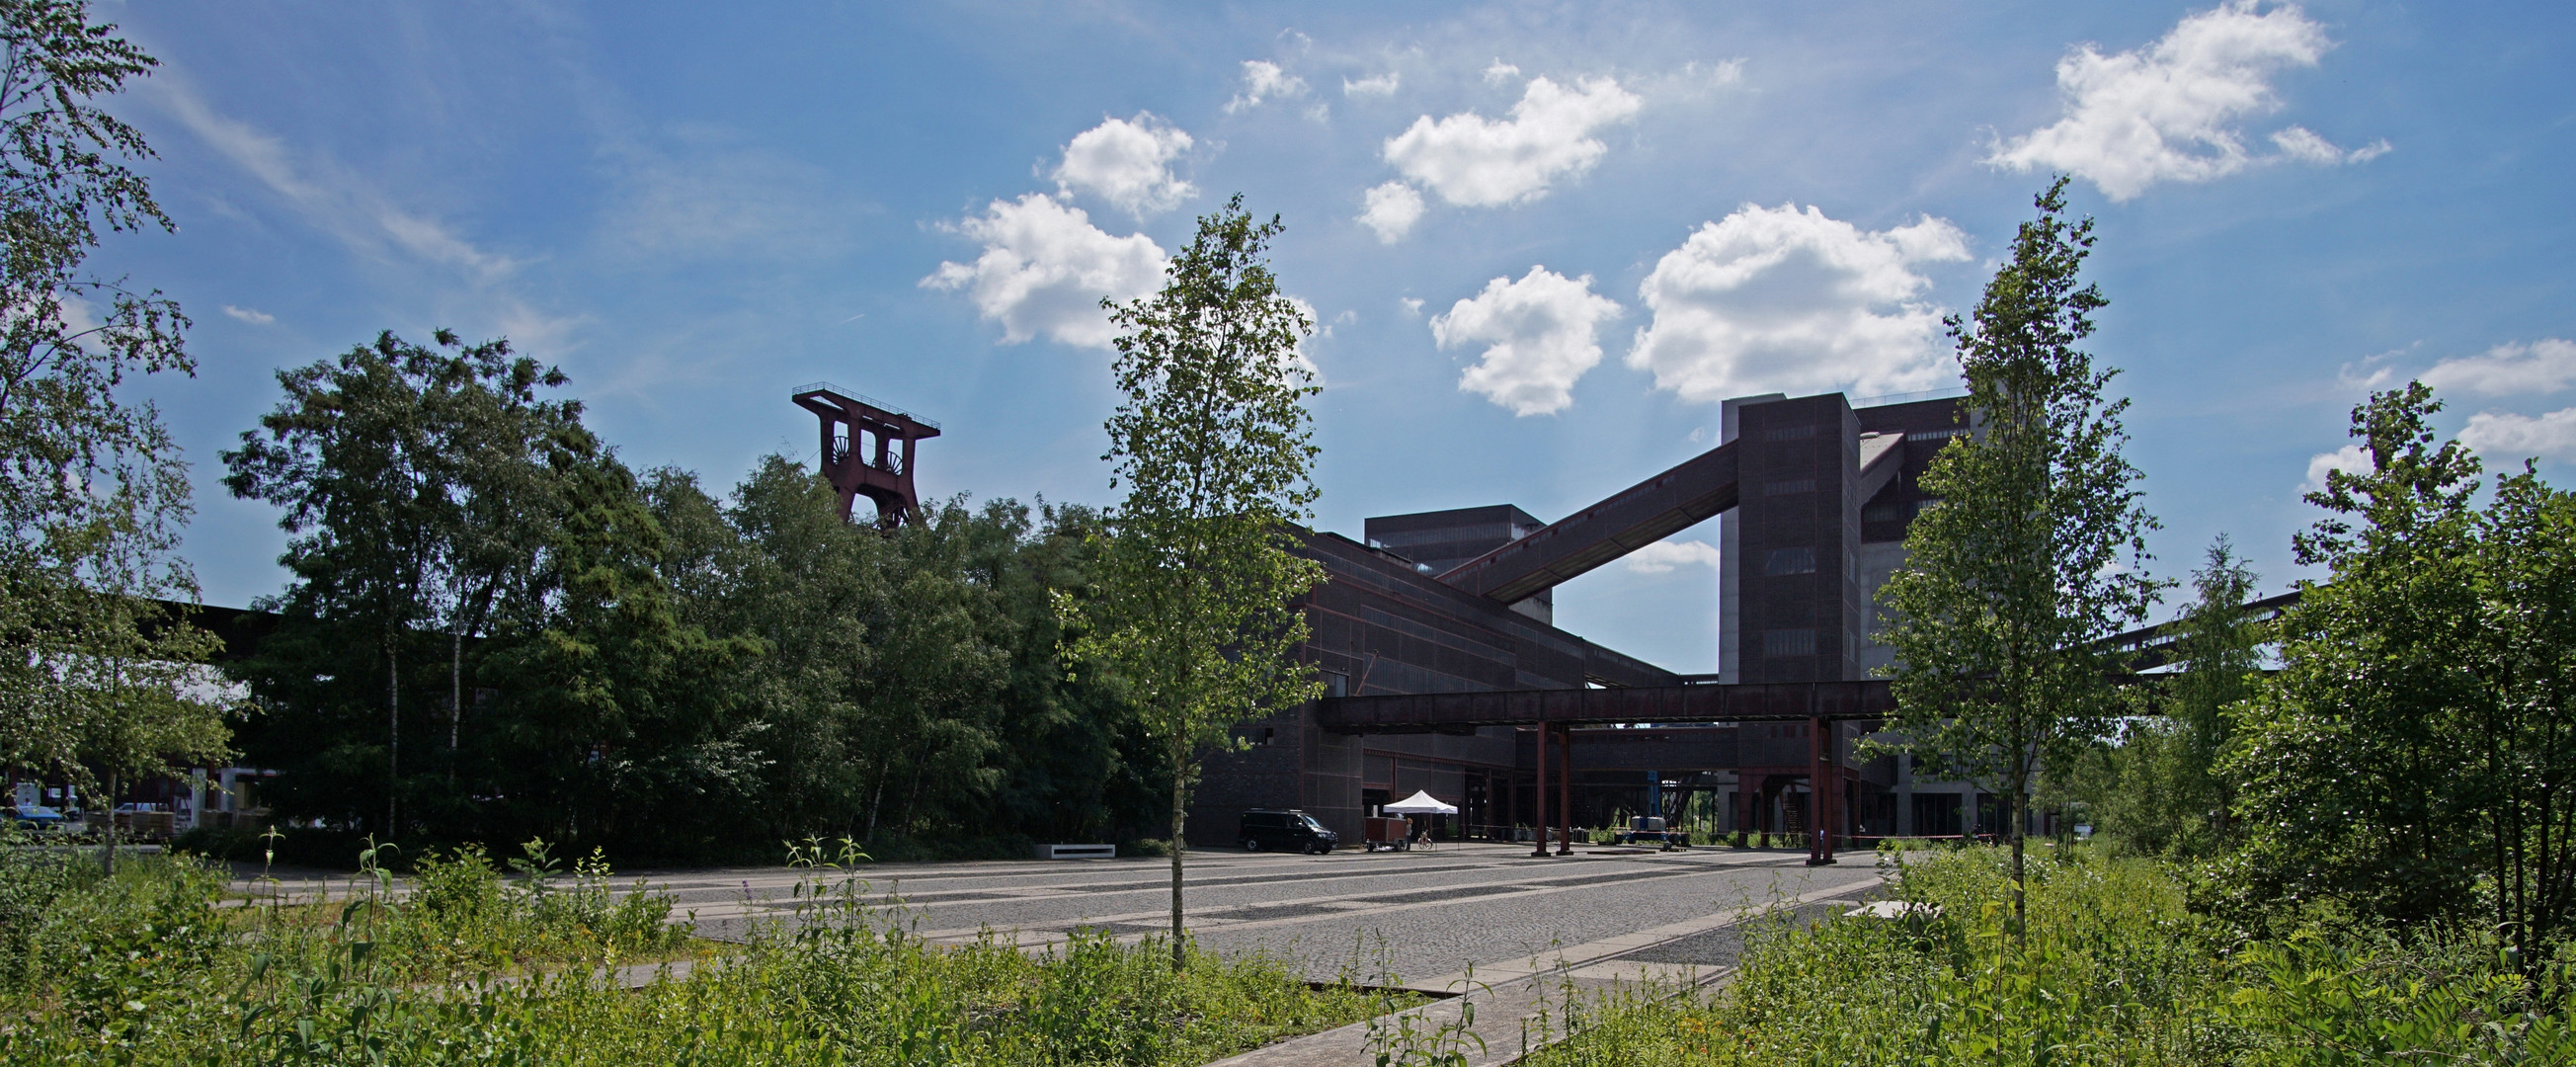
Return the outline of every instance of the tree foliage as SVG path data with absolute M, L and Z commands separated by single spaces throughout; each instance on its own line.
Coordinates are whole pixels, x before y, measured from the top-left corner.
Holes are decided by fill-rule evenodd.
M 2223 534 L 2208 549 L 2204 566 L 2192 574 L 2197 598 L 2180 619 L 2171 624 L 2173 673 L 2138 680 L 2129 691 L 2137 716 L 2124 724 L 2120 738 L 2071 771 L 2082 782 L 2074 790 L 2091 808 L 2097 825 L 2123 846 L 2146 854 L 2181 859 L 2208 859 L 2232 849 L 2238 829 L 2231 813 L 2235 798 L 2234 781 L 2219 765 L 2235 734 L 2235 705 L 2252 695 L 2261 678 L 2260 646 L 2266 627 L 2244 610 L 2258 579 Z
M 950 502 L 891 535 L 843 521 L 830 488 L 807 467 L 771 456 L 721 500 L 683 470 L 632 472 L 586 428 L 560 374 L 493 342 L 467 347 L 444 333 L 432 348 L 391 337 L 280 376 L 284 400 L 227 460 L 235 492 L 279 505 L 294 585 L 264 605 L 283 616 L 255 659 L 238 667 L 268 713 L 244 738 L 258 763 L 286 771 L 265 794 L 285 816 L 410 840 L 574 840 L 656 860 L 771 858 L 780 839 L 850 835 L 897 856 L 927 840 L 1140 837 L 1161 780 L 1116 690 L 1064 675 L 1053 594 L 1086 582 L 1088 511 Z
M 2299 902 L 2333 899 L 2400 922 L 2437 916 L 2467 892 L 2477 866 L 2475 841 L 2458 833 L 2471 810 L 2460 773 L 2470 753 L 2459 748 L 2475 673 L 2464 655 L 2477 612 L 2474 574 L 2476 458 L 2455 442 L 2439 443 L 2425 418 L 2439 407 L 2421 384 L 2377 395 L 2354 412 L 2353 430 L 2373 462 L 2368 473 L 2333 471 L 2309 500 L 2331 513 L 2293 540 L 2298 563 L 2330 569 L 2332 581 L 2302 583 L 2302 602 L 2280 622 L 2282 670 L 2265 684 L 2244 725 L 2245 741 L 2231 755 L 2232 772 L 2243 782 L 2242 814 L 2249 829 L 2248 851 L 2234 879 L 2251 895 Z
M 183 338 L 188 321 L 173 301 L 87 272 L 86 260 L 105 234 L 171 228 L 144 178 L 128 164 L 151 156 L 142 134 L 96 104 L 158 63 L 70 0 L 9 0 L 0 9 L 0 309 L 0 647 L 0 763 L 38 768 L 81 781 L 152 772 L 170 758 L 215 758 L 226 749 L 225 707 L 186 666 L 210 658 L 216 642 L 158 602 L 196 600 L 194 576 L 172 552 L 190 512 L 185 463 L 153 405 L 120 395 L 137 375 L 194 372 Z
M 284 398 L 223 460 L 232 494 L 275 504 L 290 541 L 280 562 L 294 578 L 290 589 L 262 604 L 288 619 L 251 670 L 267 703 L 285 714 L 275 731 L 315 741 L 286 790 L 330 793 L 345 805 L 369 798 L 370 826 L 389 839 L 400 831 L 399 806 L 424 774 L 453 775 L 456 753 L 437 739 L 460 726 L 461 641 L 492 625 L 498 610 L 524 626 L 560 601 L 563 572 L 547 549 L 571 544 L 581 470 L 603 465 L 602 447 L 581 427 L 578 403 L 538 397 L 566 379 L 499 340 L 471 346 L 440 330 L 434 349 L 406 342 L 389 332 L 336 358 L 277 373 Z M 437 730 L 425 709 L 444 707 L 451 730 Z M 401 753 L 406 734 L 415 742 L 409 761 Z M 354 805 L 330 814 L 354 820 Z
M 1106 424 L 1116 482 L 1128 490 L 1097 547 L 1092 595 L 1079 604 L 1085 628 L 1073 648 L 1123 681 L 1169 772 L 1174 967 L 1181 966 L 1186 802 L 1200 754 L 1232 742 L 1227 729 L 1268 709 L 1292 705 L 1320 695 L 1311 667 L 1291 658 L 1308 630 L 1291 601 L 1321 581 L 1321 567 L 1291 551 L 1291 524 L 1304 520 L 1316 495 L 1308 475 L 1316 453 L 1304 399 L 1317 390 L 1297 350 L 1312 324 L 1296 302 L 1281 293 L 1263 255 L 1280 222 L 1255 223 L 1238 196 L 1200 222 L 1196 237 L 1169 264 L 1163 290 L 1125 305 L 1107 304 L 1120 331 L 1115 375 L 1126 400 Z
M 2283 667 L 2243 709 L 2245 738 L 2230 762 L 2245 784 L 2240 808 L 2250 833 L 2247 851 L 2229 871 L 2243 897 L 2329 904 L 2399 923 L 2481 913 L 2525 958 L 2576 930 L 2576 653 L 2576 496 L 2546 486 L 2530 466 L 2499 481 L 2487 506 L 2477 507 L 2479 461 L 2456 441 L 2440 441 L 2429 420 L 2441 408 L 2428 387 L 2414 384 L 2374 396 L 2354 411 L 2352 429 L 2372 461 L 2367 472 L 2334 471 L 2309 500 L 2331 513 L 2294 540 L 2301 563 L 2330 569 L 2331 581 L 2305 584 L 2302 602 L 2281 621 Z
M 2094 243 L 2091 221 L 2066 221 L 2063 177 L 2035 199 L 2038 217 L 2019 226 L 2010 259 L 1998 270 L 1970 318 L 1948 320 L 1968 385 L 1971 433 L 1952 439 L 1921 478 L 1922 489 L 1941 502 L 1914 519 L 1905 538 L 1906 561 L 1880 593 L 1892 622 L 1886 638 L 1897 654 L 1892 688 L 1899 709 L 1888 724 L 1933 774 L 1980 783 L 2009 797 L 2015 884 L 2021 880 L 2025 814 L 2042 765 L 2074 760 L 2087 742 L 2108 734 L 2120 705 L 2107 680 L 2119 664 L 2098 642 L 2143 618 L 2159 587 L 2143 574 L 2145 532 L 2155 526 L 2140 504 L 2139 473 L 2122 455 L 2125 400 L 2106 401 L 2102 393 L 2114 375 L 2077 346 L 2093 331 L 2092 313 L 2107 303 L 2095 286 L 2079 282 L 2079 269 Z

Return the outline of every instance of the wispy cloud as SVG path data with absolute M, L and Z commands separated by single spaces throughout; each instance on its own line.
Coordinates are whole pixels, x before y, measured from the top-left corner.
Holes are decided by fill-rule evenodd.
M 2489 396 L 2555 393 L 2576 382 L 2576 342 L 2555 338 L 2546 338 L 2534 342 L 2500 344 L 2484 353 L 2441 360 L 2419 376 L 2424 383 L 2439 390 L 2468 392 Z
M 254 177 L 294 208 L 311 224 L 334 235 L 355 251 L 381 258 L 401 255 L 462 270 L 477 281 L 493 281 L 508 275 L 521 265 L 510 257 L 481 249 L 441 221 L 400 206 L 373 184 L 320 156 L 299 157 L 280 140 L 238 119 L 221 114 L 174 77 L 157 77 L 150 83 L 153 93 L 189 131 Z
M 223 313 L 237 320 L 255 325 L 268 325 L 275 321 L 275 316 L 253 309 L 249 309 L 227 304 L 222 307 Z
M 1345 96 L 1390 96 L 1399 88 L 1400 78 L 1397 72 L 1390 71 L 1381 74 L 1364 78 L 1355 81 L 1345 78 L 1342 83 Z
M 1303 79 L 1286 71 L 1280 64 L 1265 60 L 1247 60 L 1242 63 L 1241 88 L 1223 109 L 1230 114 L 1256 107 L 1268 100 L 1293 98 L 1305 95 L 1310 89 Z

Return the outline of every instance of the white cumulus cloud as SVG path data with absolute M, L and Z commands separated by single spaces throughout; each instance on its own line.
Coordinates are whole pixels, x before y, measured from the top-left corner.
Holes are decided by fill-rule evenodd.
M 1225 112 L 1233 113 L 1257 106 L 1267 100 L 1292 98 L 1304 95 L 1309 87 L 1303 79 L 1289 73 L 1279 64 L 1263 60 L 1247 60 L 1242 63 L 1242 88 L 1225 106 Z
M 1534 200 L 1545 195 L 1555 182 L 1587 172 L 1607 150 L 1592 134 L 1601 127 L 1631 118 L 1642 107 L 1642 100 L 1609 77 L 1582 78 L 1570 89 L 1541 76 L 1531 80 L 1507 120 L 1495 121 L 1469 111 L 1436 120 L 1426 115 L 1383 145 L 1382 157 L 1408 178 L 1438 193 L 1448 203 L 1465 206 L 1494 206 Z
M 2576 407 L 2532 417 L 2509 413 L 2487 412 L 2473 415 L 2458 437 L 2462 442 L 2493 461 L 2506 462 L 2534 457 L 2554 459 L 2576 458 Z
M 2105 55 L 2086 44 L 2059 61 L 2055 72 L 2064 101 L 2064 116 L 2055 123 L 1999 145 L 1986 162 L 2019 170 L 2048 167 L 2089 179 L 2114 201 L 2131 199 L 2159 181 L 2202 182 L 2232 174 L 2254 162 L 2237 123 L 2280 107 L 2270 79 L 2283 68 L 2314 66 L 2331 45 L 2322 27 L 2288 3 L 2260 12 L 2253 0 L 2228 0 L 2218 8 L 2186 16 L 2164 37 L 2142 49 Z M 2386 150 L 2384 143 L 2346 154 L 2312 132 L 2294 126 L 2272 138 L 2289 158 L 2318 162 L 2359 161 Z
M 1390 96 L 1399 88 L 1400 80 L 1398 72 L 1391 71 L 1354 81 L 1343 79 L 1343 89 L 1346 96 Z
M 1107 118 L 1102 124 L 1075 136 L 1063 149 L 1063 159 L 1051 176 L 1064 190 L 1088 193 L 1139 218 L 1172 209 L 1198 192 L 1190 183 L 1174 175 L 1171 165 L 1194 145 L 1190 135 L 1149 112 L 1140 112 L 1132 119 Z
M 223 305 L 222 310 L 226 315 L 240 321 L 256 325 L 265 325 L 273 323 L 275 319 L 273 315 L 256 310 L 227 305 Z
M 1484 80 L 1489 84 L 1498 85 L 1519 76 L 1521 72 L 1518 67 L 1496 58 L 1489 67 L 1482 72 Z
M 1623 561 L 1626 569 L 1632 573 L 1648 575 L 1665 574 L 1684 567 L 1704 566 L 1714 570 L 1719 564 L 1719 550 L 1705 541 L 1697 540 L 1678 541 L 1664 540 L 1643 546 L 1627 555 Z
M 1759 391 L 1803 391 L 1850 386 L 1868 394 L 1926 388 L 1941 378 L 1948 367 L 1940 341 L 1940 310 L 1920 298 L 1931 282 L 1914 269 L 1920 263 L 1969 259 L 1965 235 L 1945 219 L 1931 218 L 1883 231 L 1868 231 L 1826 216 L 1818 208 L 1785 204 L 1775 210 L 1748 204 L 1720 221 L 1703 224 L 1682 246 L 1664 256 L 1640 286 L 1640 296 L 1655 317 L 1637 333 L 1627 365 L 1653 371 L 1657 385 L 1698 403 Z
M 2374 468 L 2374 462 L 2362 446 L 2356 443 L 2343 446 L 2336 451 L 2312 456 L 2308 462 L 2306 479 L 2301 486 L 2303 491 L 2321 491 L 2325 488 L 2328 472 L 2338 470 L 2356 474 L 2366 474 Z
M 1591 292 L 1592 275 L 1571 279 L 1534 265 L 1522 279 L 1495 278 L 1476 296 L 1460 300 L 1429 324 L 1440 348 L 1479 344 L 1487 346 L 1479 363 L 1463 372 L 1459 389 L 1480 394 L 1521 416 L 1554 413 L 1572 404 L 1571 386 L 1602 358 L 1596 336 L 1599 325 L 1621 312 L 1619 303 Z
M 1359 221 L 1376 233 L 1382 243 L 1392 244 L 1410 230 L 1424 212 L 1424 202 L 1419 192 L 1401 181 L 1389 181 L 1367 191 Z
M 1165 253 L 1144 234 L 1115 237 L 1091 224 L 1085 212 L 1044 193 L 1029 193 L 1013 201 L 993 201 L 983 215 L 958 222 L 954 230 L 984 245 L 984 252 L 971 263 L 946 262 L 919 283 L 928 288 L 965 291 L 983 318 L 1002 323 L 1005 343 L 1023 343 L 1043 333 L 1060 344 L 1107 348 L 1116 333 L 1099 304 L 1103 297 L 1122 302 L 1154 291 L 1161 284 Z
M 2439 390 L 2456 390 L 2492 396 L 2557 392 L 2576 380 L 2576 342 L 2551 337 L 2527 344 L 2513 343 L 2497 346 L 2482 354 L 2442 360 L 2419 376 L 2422 382 Z

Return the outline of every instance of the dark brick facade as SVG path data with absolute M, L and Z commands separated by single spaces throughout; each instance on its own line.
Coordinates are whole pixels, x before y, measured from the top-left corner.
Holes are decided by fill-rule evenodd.
M 1726 439 L 1737 444 L 1739 498 L 1723 536 L 1721 661 L 1730 682 L 1799 682 L 1861 679 L 1885 661 L 1872 596 L 1901 559 L 1902 532 L 1924 502 L 1918 479 L 1937 449 L 1961 429 L 1959 399 L 1852 407 L 1840 393 L 1799 398 L 1767 396 L 1727 402 Z M 1678 684 L 1678 676 L 1554 628 L 1544 593 L 1508 606 L 1442 582 L 1434 576 L 1534 532 L 1543 524 L 1516 506 L 1492 506 L 1367 519 L 1364 543 L 1331 533 L 1304 533 L 1301 551 L 1324 564 L 1329 579 L 1303 602 L 1313 635 L 1301 654 L 1318 668 L 1331 696 Z M 1248 748 L 1208 759 L 1193 807 L 1188 836 L 1196 847 L 1233 845 L 1239 812 L 1254 807 L 1301 808 L 1356 842 L 1364 806 L 1424 789 L 1469 809 L 1461 821 L 1480 826 L 1528 821 L 1532 740 L 1506 727 L 1456 734 L 1346 735 L 1319 729 L 1311 709 L 1300 708 L 1237 729 Z M 1586 782 L 1601 774 L 1606 798 L 1651 772 L 1726 772 L 1776 782 L 1804 772 L 1805 724 L 1772 724 L 1747 732 L 1725 727 L 1614 736 L 1591 730 L 1576 748 Z M 1854 789 L 1885 793 L 1893 771 L 1855 767 Z M 1902 454 L 1863 471 L 1902 435 Z M 1856 795 L 1863 817 L 1882 806 Z

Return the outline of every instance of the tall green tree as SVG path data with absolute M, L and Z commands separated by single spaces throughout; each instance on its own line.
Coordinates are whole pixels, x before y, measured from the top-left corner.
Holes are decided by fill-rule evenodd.
M 2478 553 L 2481 698 L 2475 708 L 2475 770 L 2472 776 L 2492 893 L 2491 922 L 2535 969 L 2546 956 L 2541 948 L 2576 932 L 2576 495 L 2546 486 L 2529 460 L 2522 471 L 2502 478 L 2480 524 Z
M 1113 532 L 1097 546 L 1093 588 L 1080 605 L 1083 628 L 1073 648 L 1126 683 L 1144 728 L 1162 750 L 1170 781 L 1172 967 L 1183 967 L 1185 822 L 1189 790 L 1203 752 L 1231 743 L 1229 727 L 1272 709 L 1313 699 L 1321 693 L 1311 668 L 1291 656 L 1309 631 L 1291 602 L 1322 580 L 1321 567 L 1292 552 L 1293 525 L 1306 519 L 1316 494 L 1308 474 L 1316 454 L 1305 398 L 1317 391 L 1297 349 L 1313 325 L 1294 301 L 1281 293 L 1263 253 L 1282 225 L 1255 222 L 1237 197 L 1201 220 L 1193 241 L 1170 262 L 1162 290 L 1122 306 L 1104 301 L 1120 331 L 1114 374 L 1126 400 L 1106 423 L 1116 482 L 1127 494 L 1109 518 Z
M 2458 912 L 2483 864 L 2474 825 L 2477 801 L 2465 770 L 2483 763 L 2471 717 L 2479 698 L 2478 459 L 2455 441 L 2440 441 L 2428 419 L 2441 408 L 2428 387 L 2414 383 L 2375 395 L 2353 411 L 2352 431 L 2372 463 L 2368 471 L 2335 471 L 2306 499 L 2329 513 L 2292 540 L 2297 563 L 2329 570 L 2330 582 L 2302 582 L 2302 600 L 2279 621 L 2281 665 L 2247 706 L 2227 767 L 2240 784 L 2238 811 L 2248 837 L 2227 878 L 2253 901 L 2329 902 L 2402 924 Z
M 436 736 L 419 707 L 448 704 L 450 733 L 461 714 L 462 635 L 487 624 L 498 597 L 535 597 L 536 562 L 564 513 L 558 485 L 597 446 L 579 426 L 579 404 L 538 396 L 566 379 L 499 340 L 468 346 L 443 329 L 432 348 L 406 342 L 389 332 L 338 357 L 277 374 L 285 397 L 223 460 L 232 494 L 275 504 L 291 540 L 282 559 L 295 584 L 267 606 L 287 616 L 290 624 L 262 647 L 265 665 L 251 668 L 265 702 L 290 714 L 278 728 L 330 740 L 292 759 L 306 770 L 284 791 L 326 791 L 345 803 L 372 794 L 388 839 L 402 831 L 397 810 L 411 776 L 440 767 L 437 757 L 404 759 L 402 741 Z M 343 807 L 333 818 L 354 818 L 355 808 Z M 408 693 L 416 713 L 403 714 Z M 361 728 L 370 716 L 382 729 Z
M 2374 397 L 2355 411 L 2353 429 L 2373 461 L 2370 471 L 2336 472 L 2309 499 L 2331 513 L 2294 541 L 2303 563 L 2331 567 L 2331 583 L 2313 584 L 2282 623 L 2284 667 L 2247 706 L 2247 740 L 2233 766 L 2247 781 L 2241 806 L 2252 832 L 2243 869 L 2258 894 L 2276 899 L 2333 901 L 2373 916 L 2412 922 L 2479 911 L 2531 967 L 2576 928 L 2576 674 L 2576 496 L 2545 485 L 2531 464 L 2499 480 L 2486 507 L 2476 508 L 2479 462 L 2455 441 L 2441 442 L 2428 420 L 2441 406 L 2416 383 Z
M 2091 220 L 2068 222 L 2062 176 L 2034 200 L 2039 214 L 2018 228 L 2010 258 L 1996 273 L 1970 317 L 1948 319 L 1970 393 L 1966 406 L 1972 432 L 1952 439 L 1921 478 L 1922 489 L 1941 502 L 1914 519 L 1905 540 L 1907 559 L 1882 592 L 1896 658 L 1892 686 L 1898 709 L 1888 724 L 1932 773 L 1979 783 L 2009 798 L 2015 922 L 2024 921 L 2026 811 L 2040 772 L 2050 761 L 2078 759 L 2089 742 L 2108 735 L 2121 707 L 2107 680 L 2119 664 L 2098 642 L 2144 618 L 2160 587 L 2143 574 L 2145 533 L 2156 526 L 2141 504 L 2140 473 L 2123 457 L 2125 400 L 2105 401 L 2104 390 L 2115 374 L 2078 347 L 2094 330 L 2091 315 L 2108 301 L 2078 274 L 2094 243 Z
M 204 662 L 217 644 L 154 601 L 195 602 L 194 576 L 173 553 L 190 510 L 185 464 L 153 405 L 119 396 L 133 376 L 194 372 L 183 338 L 189 321 L 173 301 L 88 272 L 85 263 L 107 233 L 172 228 L 143 177 L 128 165 L 152 155 L 142 135 L 96 103 L 157 66 L 157 61 L 71 0 L 7 0 L 0 7 L 0 318 L 0 648 L 0 762 L 65 775 L 81 785 L 153 772 L 169 758 L 217 758 L 225 749 L 224 708 L 186 684 L 184 665 Z

